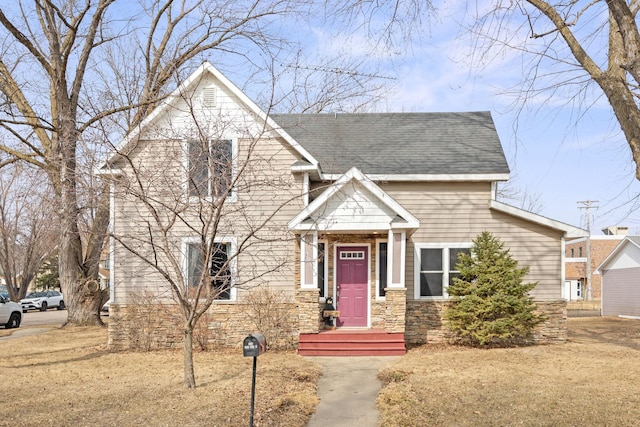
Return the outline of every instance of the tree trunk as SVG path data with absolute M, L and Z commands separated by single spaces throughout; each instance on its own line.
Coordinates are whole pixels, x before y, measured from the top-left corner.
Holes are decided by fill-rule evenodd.
M 73 120 L 63 120 L 59 134 L 59 140 L 61 164 L 59 178 L 61 237 L 59 257 L 59 271 L 60 283 L 68 309 L 68 315 L 67 322 L 75 325 L 103 325 L 99 314 L 100 292 L 99 286 L 96 280 L 88 276 L 84 268 L 82 241 L 78 226 L 79 212 L 77 196 L 76 159 L 76 134 Z
M 184 331 L 183 347 L 184 367 L 184 387 L 188 389 L 196 388 L 195 376 L 193 358 L 193 328 L 186 328 Z

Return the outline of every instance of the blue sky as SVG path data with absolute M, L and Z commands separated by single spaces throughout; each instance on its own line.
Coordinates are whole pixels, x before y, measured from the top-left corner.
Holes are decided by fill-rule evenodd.
M 576 118 L 577 113 L 571 106 L 551 105 L 535 105 L 521 110 L 512 108 L 512 98 L 504 93 L 504 87 L 517 79 L 502 70 L 509 67 L 509 61 L 497 62 L 492 66 L 481 70 L 468 68 L 465 64 L 456 62 L 447 55 L 447 50 L 435 44 L 416 48 L 416 54 L 422 51 L 422 58 L 406 64 L 399 75 L 398 91 L 390 101 L 390 109 L 402 111 L 440 111 L 485 110 L 491 111 L 510 166 L 515 187 L 539 197 L 540 205 L 539 214 L 574 225 L 586 227 L 584 213 L 577 201 L 594 200 L 599 208 L 592 211 L 592 231 L 598 235 L 600 229 L 610 225 L 625 225 L 635 234 L 640 234 L 640 214 L 632 201 L 640 192 L 640 183 L 634 178 L 634 167 L 628 146 L 620 131 L 609 106 L 600 101 L 581 117 Z
M 584 92 L 584 103 L 591 105 L 587 110 L 578 108 L 570 100 L 571 92 L 558 90 L 552 98 L 545 94 L 531 98 L 524 108 L 514 108 L 514 88 L 519 88 L 525 73 L 530 71 L 530 63 L 517 52 L 497 49 L 488 50 L 489 61 L 484 60 L 469 47 L 475 41 L 461 33 L 459 22 L 465 19 L 454 9 L 465 7 L 465 2 L 447 2 L 447 9 L 441 8 L 436 18 L 424 23 L 425 34 L 415 40 L 411 47 L 392 58 L 372 55 L 363 37 L 339 35 L 325 29 L 314 32 L 318 44 L 326 50 L 334 49 L 357 56 L 367 54 L 381 74 L 396 77 L 391 94 L 384 109 L 391 111 L 464 111 L 491 110 L 509 163 L 514 186 L 539 200 L 537 213 L 573 225 L 586 227 L 585 211 L 578 202 L 588 200 L 597 201 L 591 211 L 591 234 L 601 234 L 600 229 L 609 226 L 627 226 L 632 234 L 640 234 L 640 210 L 636 198 L 640 193 L 640 183 L 634 177 L 634 166 L 629 149 L 609 106 L 595 86 Z M 571 75 L 571 69 L 562 70 L 558 75 L 551 74 L 558 69 L 546 68 L 544 63 L 539 74 L 550 72 L 548 82 Z M 528 40 L 527 29 L 513 27 L 512 32 Z
M 394 78 L 379 81 L 390 86 L 391 91 L 384 101 L 375 107 L 376 111 L 433 112 L 491 110 L 511 170 L 512 186 L 536 201 L 535 213 L 586 229 L 585 211 L 578 202 L 587 200 L 596 201 L 591 212 L 591 234 L 601 234 L 600 230 L 608 226 L 627 226 L 631 234 L 640 235 L 640 182 L 636 180 L 630 151 L 608 104 L 596 86 L 592 83 L 580 96 L 580 106 L 572 102 L 573 93 L 560 86 L 551 98 L 548 92 L 530 97 L 524 107 L 517 106 L 523 76 L 532 71 L 530 59 L 513 50 L 494 47 L 484 51 L 472 48 L 479 42 L 461 30 L 461 23 L 469 22 L 466 9 L 471 4 L 463 0 L 442 2 L 437 12 L 423 21 L 422 33 L 415 32 L 413 42 L 409 46 L 398 38 L 396 48 L 390 52 L 373 45 L 362 31 L 383 27 L 387 21 L 385 16 L 377 16 L 372 25 L 358 27 L 356 19 L 328 23 L 321 21 L 308 23 L 281 21 L 274 23 L 283 32 L 296 31 L 289 35 L 304 45 L 303 55 L 309 66 L 322 65 L 327 58 L 342 58 L 331 64 L 344 64 L 343 68 L 350 70 L 355 66 L 357 71 Z M 558 69 L 543 62 L 537 72 L 545 77 L 541 82 L 552 85 L 560 79 L 584 77 L 568 67 Z M 516 13 L 514 22 L 508 24 L 506 35 L 529 45 L 544 43 L 545 39 L 530 39 L 526 22 Z M 222 71 L 242 87 L 242 67 L 222 67 Z M 606 59 L 596 37 L 593 42 L 600 62 Z M 590 17 L 591 22 L 602 22 L 603 6 Z M 488 7 L 494 2 L 478 1 L 472 4 L 477 7 Z M 507 202 L 520 207 L 518 201 Z

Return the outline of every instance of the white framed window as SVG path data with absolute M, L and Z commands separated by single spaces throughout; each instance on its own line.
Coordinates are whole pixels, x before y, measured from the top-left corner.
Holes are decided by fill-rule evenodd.
M 237 152 L 237 139 L 232 138 L 206 140 L 190 139 L 185 141 L 186 165 L 186 179 L 185 190 L 189 198 L 207 198 L 214 199 L 223 196 L 230 190 L 235 176 Z
M 212 251 L 208 268 L 208 279 L 214 291 L 216 292 L 216 300 L 227 301 L 232 301 L 236 299 L 235 278 L 237 274 L 236 260 L 233 256 L 236 249 L 236 243 L 235 238 L 228 238 L 226 239 L 215 239 L 211 246 Z M 185 286 L 188 294 L 190 288 L 194 288 L 198 286 L 204 272 L 204 256 L 199 238 L 185 238 L 183 241 L 183 260 L 184 276 L 186 281 Z
M 317 280 L 317 284 L 319 291 L 319 297 L 322 298 L 326 297 L 328 292 L 328 273 L 327 242 L 323 240 L 319 240 L 317 245 L 318 249 L 317 260 L 316 264 Z
M 415 271 L 414 278 L 414 295 L 416 299 L 441 299 L 448 298 L 447 288 L 453 282 L 453 278 L 459 276 L 459 271 L 455 269 L 458 262 L 458 254 L 461 252 L 470 253 L 472 242 L 465 242 L 463 243 L 442 243 L 430 244 L 432 243 L 415 244 L 414 267 Z
M 364 259 L 365 257 L 365 252 L 363 251 L 344 251 L 340 253 L 340 258 L 341 260 L 350 259 Z
M 388 255 L 388 241 L 386 240 L 376 239 L 376 280 L 377 284 L 376 295 L 377 298 L 385 298 L 385 289 L 388 285 L 388 264 L 389 260 Z

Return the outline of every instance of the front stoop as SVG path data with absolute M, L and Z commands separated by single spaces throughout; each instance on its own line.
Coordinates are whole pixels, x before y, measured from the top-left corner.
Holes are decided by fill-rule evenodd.
M 316 334 L 299 334 L 298 354 L 306 356 L 395 356 L 406 354 L 404 337 L 404 333 L 388 333 L 382 330 L 349 330 L 340 329 L 336 330 L 322 331 Z

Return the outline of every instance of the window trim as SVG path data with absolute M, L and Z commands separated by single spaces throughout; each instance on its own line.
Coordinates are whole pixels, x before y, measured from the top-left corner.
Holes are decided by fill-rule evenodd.
M 324 251 L 323 255 L 324 259 L 324 268 L 322 273 L 324 278 L 324 287 L 323 291 L 324 297 L 320 296 L 320 298 L 326 298 L 328 295 L 328 282 L 329 284 L 328 275 L 329 268 L 328 245 L 328 241 L 325 239 L 318 239 L 316 245 L 316 259 L 314 271 L 315 275 L 314 276 L 315 287 L 319 289 L 319 276 L 318 265 L 320 257 L 320 244 L 324 244 Z
M 231 274 L 229 294 L 230 295 L 229 299 L 214 299 L 213 303 L 225 303 L 237 301 L 237 290 L 236 286 L 237 274 L 237 238 L 233 237 L 215 237 L 212 243 L 219 243 L 226 244 L 230 246 L 228 258 L 230 258 L 229 267 Z M 189 250 L 189 245 L 195 244 L 199 244 L 201 240 L 200 237 L 183 237 L 181 245 L 182 257 L 182 264 L 183 284 L 185 290 L 189 286 L 188 279 L 189 260 L 188 258 Z
M 380 238 L 375 240 L 376 250 L 375 268 L 376 268 L 375 275 L 376 273 L 376 293 L 375 298 L 378 300 L 386 300 L 386 296 L 380 294 L 380 283 L 378 283 L 380 275 L 380 271 L 381 261 L 380 256 L 379 247 L 381 243 L 387 243 L 387 261 L 386 265 L 387 273 L 387 282 L 384 287 L 386 288 L 389 287 L 389 253 L 390 255 L 388 239 L 384 238 Z
M 189 193 L 190 189 L 189 176 L 189 145 L 191 141 L 198 138 L 186 138 L 182 140 L 183 160 L 183 197 L 186 202 L 196 202 L 200 199 L 196 196 L 191 196 Z M 238 149 L 239 142 L 237 137 L 231 137 L 223 135 L 218 138 L 209 138 L 209 145 L 212 141 L 231 140 L 231 153 L 232 157 L 231 172 L 231 178 L 232 182 L 236 179 L 238 168 Z M 233 202 L 237 202 L 237 188 L 234 186 L 227 198 L 227 201 Z M 213 197 L 211 194 L 211 189 L 209 188 L 208 195 L 202 200 L 209 201 L 213 201 Z M 211 177 L 208 177 L 208 187 L 211 186 Z
M 445 300 L 449 299 L 448 291 L 449 281 L 449 273 L 456 270 L 450 270 L 444 266 L 449 266 L 450 261 L 449 250 L 453 248 L 459 248 L 470 249 L 472 246 L 472 242 L 468 242 L 452 242 L 430 243 L 414 243 L 414 298 L 417 300 Z M 422 296 L 421 293 L 420 279 L 421 267 L 421 249 L 442 249 L 443 279 L 443 296 Z

